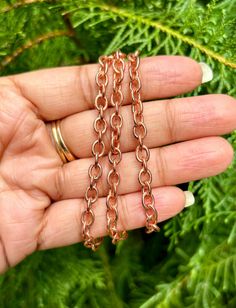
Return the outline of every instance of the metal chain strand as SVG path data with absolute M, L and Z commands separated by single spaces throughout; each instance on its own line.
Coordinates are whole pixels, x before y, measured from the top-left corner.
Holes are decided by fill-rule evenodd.
M 133 132 L 135 137 L 138 141 L 138 144 L 136 148 L 136 158 L 141 164 L 141 169 L 138 176 L 139 182 L 142 187 L 142 204 L 146 214 L 146 232 L 150 233 L 154 231 L 160 231 L 160 229 L 157 225 L 158 219 L 158 215 L 157 211 L 155 207 L 155 199 L 153 195 L 151 186 L 152 180 L 152 175 L 150 169 L 148 169 L 147 163 L 150 157 L 150 152 L 146 145 L 144 145 L 144 139 L 147 133 L 147 129 L 144 122 L 143 109 L 143 104 L 141 100 L 140 92 L 141 86 L 141 82 L 138 71 L 139 66 L 140 62 L 138 50 L 136 52 L 128 55 L 128 59 L 130 80 L 130 88 L 132 100 L 132 110 L 134 123 Z
M 120 148 L 120 140 L 121 130 L 123 119 L 120 113 L 120 107 L 123 102 L 123 96 L 121 84 L 124 77 L 125 64 L 124 59 L 127 56 L 118 50 L 113 55 L 113 59 L 112 66 L 114 71 L 113 78 L 113 91 L 111 97 L 111 105 L 116 108 L 110 118 L 111 136 L 111 145 L 110 150 L 108 154 L 108 158 L 111 165 L 112 166 L 109 172 L 107 177 L 107 181 L 109 186 L 109 191 L 106 199 L 107 211 L 107 229 L 108 233 L 112 239 L 112 243 L 114 244 L 121 240 L 127 239 L 127 231 L 117 231 L 118 211 L 118 195 L 117 190 L 120 180 L 120 175 L 118 171 L 117 172 L 117 167 L 121 160 L 122 156 Z
M 100 66 L 95 80 L 99 90 L 97 95 L 95 99 L 95 106 L 98 111 L 98 115 L 94 122 L 93 126 L 97 137 L 92 146 L 92 154 L 95 159 L 93 164 L 89 168 L 88 173 L 90 180 L 90 184 L 87 189 L 85 193 L 85 199 L 87 204 L 87 208 L 82 214 L 82 234 L 84 242 L 84 246 L 91 248 L 94 252 L 102 242 L 103 238 L 94 238 L 90 233 L 90 229 L 95 219 L 94 213 L 92 209 L 92 205 L 97 201 L 99 193 L 98 191 L 97 184 L 102 175 L 102 167 L 98 159 L 103 156 L 105 149 L 105 145 L 103 140 L 103 136 L 106 132 L 107 128 L 107 123 L 104 117 L 104 113 L 108 106 L 108 101 L 106 95 L 106 90 L 108 83 L 108 69 L 112 62 L 112 56 L 99 56 L 99 62 Z

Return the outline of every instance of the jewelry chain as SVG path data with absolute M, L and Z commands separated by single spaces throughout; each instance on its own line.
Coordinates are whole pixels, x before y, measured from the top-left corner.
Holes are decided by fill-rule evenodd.
M 102 167 L 99 161 L 104 154 L 105 150 L 105 145 L 103 139 L 104 134 L 106 133 L 107 127 L 107 123 L 104 117 L 104 114 L 108 106 L 108 100 L 106 96 L 106 91 L 108 83 L 108 69 L 112 62 L 112 56 L 100 56 L 99 59 L 99 69 L 95 79 L 99 90 L 97 95 L 95 99 L 95 106 L 98 111 L 98 115 L 94 122 L 93 126 L 95 131 L 97 135 L 97 138 L 92 145 L 92 154 L 94 157 L 94 163 L 89 167 L 88 174 L 90 179 L 90 183 L 85 193 L 85 199 L 87 203 L 87 208 L 82 214 L 82 234 L 84 242 L 84 246 L 91 248 L 94 252 L 99 247 L 103 239 L 100 237 L 95 239 L 91 234 L 90 230 L 95 218 L 94 212 L 92 209 L 92 205 L 98 200 L 99 194 L 97 186 L 97 181 L 101 178 L 103 171 Z
M 119 185 L 120 181 L 120 175 L 117 168 L 122 158 L 122 154 L 120 148 L 120 142 L 121 130 L 123 122 L 122 114 L 121 116 L 120 112 L 120 108 L 124 100 L 121 83 L 122 83 L 124 76 L 125 64 L 124 59 L 126 55 L 118 50 L 113 55 L 113 60 L 112 65 L 114 73 L 113 76 L 113 91 L 111 97 L 111 104 L 115 109 L 110 118 L 111 136 L 111 141 L 110 150 L 108 154 L 108 158 L 111 165 L 111 168 L 107 176 L 107 180 L 109 187 L 109 192 L 106 199 L 107 211 L 107 229 L 108 233 L 112 239 L 112 243 L 114 244 L 121 240 L 127 239 L 127 231 L 117 231 L 118 213 L 118 196 L 117 189 Z
M 142 204 L 146 214 L 146 233 L 150 233 L 154 231 L 160 231 L 160 229 L 157 225 L 158 218 L 158 214 L 155 205 L 155 199 L 153 195 L 151 186 L 152 180 L 152 175 L 150 170 L 147 165 L 147 163 L 150 157 L 150 152 L 148 148 L 144 143 L 144 139 L 147 134 L 147 129 L 144 121 L 143 108 L 143 104 L 141 98 L 140 92 L 141 86 L 141 81 L 139 75 L 138 70 L 140 63 L 139 54 L 137 50 L 136 52 L 128 55 L 129 70 L 130 80 L 130 88 L 132 100 L 132 104 L 131 106 L 133 115 L 134 125 L 133 129 L 133 133 L 135 137 L 138 141 L 135 154 L 136 158 L 141 164 L 141 169 L 139 173 L 138 178 L 139 182 L 142 187 Z
M 108 173 L 107 180 L 109 187 L 109 192 L 106 199 L 107 211 L 107 229 L 108 233 L 112 238 L 112 243 L 114 244 L 127 238 L 127 231 L 117 231 L 118 213 L 118 195 L 117 191 L 120 181 L 120 175 L 117 168 L 122 158 L 122 154 L 120 148 L 120 138 L 123 119 L 120 113 L 120 108 L 124 99 L 121 86 L 124 76 L 125 64 L 124 59 L 126 55 L 118 50 L 112 56 L 103 56 L 99 57 L 100 66 L 96 78 L 96 83 L 99 89 L 98 95 L 95 100 L 95 106 L 99 113 L 94 122 L 94 127 L 97 137 L 92 146 L 92 153 L 95 159 L 94 163 L 90 167 L 88 172 L 90 180 L 90 184 L 87 189 L 85 195 L 85 199 L 87 203 L 87 209 L 82 213 L 83 237 L 85 246 L 95 251 L 103 241 L 102 237 L 95 238 L 91 235 L 90 230 L 95 218 L 92 206 L 97 200 L 99 195 L 97 184 L 102 175 L 103 169 L 98 159 L 104 155 L 105 149 L 105 145 L 103 140 L 103 136 L 106 132 L 107 128 L 107 123 L 104 117 L 104 113 L 108 106 L 108 100 L 106 96 L 106 91 L 108 83 L 108 69 L 111 63 L 114 71 L 113 76 L 113 91 L 111 97 L 111 104 L 115 109 L 110 118 L 111 134 L 111 141 L 110 150 L 108 153 L 108 158 L 112 167 Z M 141 169 L 138 176 L 139 182 L 142 187 L 142 202 L 146 215 L 146 232 L 149 233 L 161 230 L 157 225 L 158 217 L 151 185 L 152 181 L 152 175 L 147 163 L 150 157 L 150 151 L 144 143 L 144 139 L 147 133 L 147 129 L 144 122 L 143 109 L 143 105 L 140 94 L 141 82 L 138 71 L 140 62 L 137 50 L 135 53 L 128 55 L 129 64 L 130 86 L 132 101 L 132 109 L 134 124 L 133 131 L 135 138 L 139 141 L 135 152 L 136 158 L 141 164 Z

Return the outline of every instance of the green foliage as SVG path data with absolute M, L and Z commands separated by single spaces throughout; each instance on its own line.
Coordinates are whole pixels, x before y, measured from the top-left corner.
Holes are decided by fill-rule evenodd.
M 129 239 L 114 248 L 108 240 L 98 252 L 92 253 L 79 244 L 64 248 L 36 253 L 8 272 L 0 278 L 0 307 L 111 307 L 158 307 L 163 308 L 174 307 L 236 307 L 236 172 L 236 162 L 223 174 L 191 183 L 190 187 L 197 199 L 196 204 L 162 225 L 162 232 L 157 235 L 146 236 L 141 229 L 129 233 Z M 137 48 L 142 51 L 142 56 L 162 54 L 177 54 L 190 56 L 198 61 L 205 61 L 213 68 L 215 76 L 213 82 L 201 86 L 190 95 L 209 93 L 225 93 L 236 96 L 236 75 L 234 71 L 236 67 L 236 0 L 211 0 L 180 0 L 97 1 L 67 0 L 57 1 L 31 0 L 21 1 L 1 0 L 0 5 L 0 60 L 1 76 L 40 68 L 84 63 L 97 61 L 98 56 L 120 48 L 127 53 Z M 236 149 L 236 133 L 232 133 L 228 138 Z

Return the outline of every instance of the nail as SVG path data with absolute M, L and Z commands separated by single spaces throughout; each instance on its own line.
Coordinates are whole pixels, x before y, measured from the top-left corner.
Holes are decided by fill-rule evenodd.
M 184 191 L 185 197 L 185 206 L 183 207 L 188 207 L 194 204 L 195 200 L 193 193 L 190 191 Z
M 213 78 L 213 72 L 209 65 L 203 62 L 199 62 L 200 68 L 201 66 L 202 74 L 202 83 L 205 83 L 211 81 Z

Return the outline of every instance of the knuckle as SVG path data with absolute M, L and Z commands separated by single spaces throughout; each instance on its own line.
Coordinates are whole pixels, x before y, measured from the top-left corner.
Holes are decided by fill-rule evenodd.
M 35 237 L 36 242 L 36 246 L 35 251 L 42 250 L 45 245 L 46 242 L 45 237 L 45 231 L 48 226 L 48 217 L 50 210 L 50 208 L 46 209 L 40 226 L 36 235 L 36 239 Z
M 166 100 L 164 104 L 165 108 L 165 113 L 167 129 L 168 137 L 169 140 L 172 144 L 176 139 L 176 128 L 175 121 L 176 117 L 175 106 L 175 99 L 171 99 L 173 100 Z
M 119 198 L 120 208 L 119 222 L 120 228 L 122 231 L 128 229 L 130 217 L 130 213 L 128 204 L 126 196 L 124 195 Z
M 158 182 L 160 186 L 164 186 L 167 185 L 166 175 L 167 165 L 165 152 L 165 148 L 163 147 L 161 147 L 156 149 L 157 150 L 156 154 L 155 165 L 154 171 L 155 169 L 156 171 L 154 174 L 156 173 L 158 178 Z
M 76 81 L 76 88 L 78 88 L 78 92 L 79 92 L 82 98 L 82 103 L 91 109 L 94 109 L 94 92 L 95 92 L 93 79 L 91 79 L 91 77 L 89 73 L 90 68 L 86 65 L 83 65 L 78 67 L 78 74 L 76 74 L 75 83 Z
M 102 167 L 102 173 L 101 180 L 97 183 L 99 194 L 100 197 L 105 196 L 108 194 L 109 189 L 107 181 L 107 175 L 110 170 L 110 165 L 106 158 L 107 157 L 104 157 L 100 158 L 100 163 Z
M 63 199 L 63 197 L 64 193 L 63 193 L 66 181 L 66 177 L 64 165 L 61 166 L 63 167 L 59 167 L 56 173 L 55 178 L 54 187 L 55 187 L 54 191 L 54 195 L 52 196 L 54 200 L 58 201 Z

